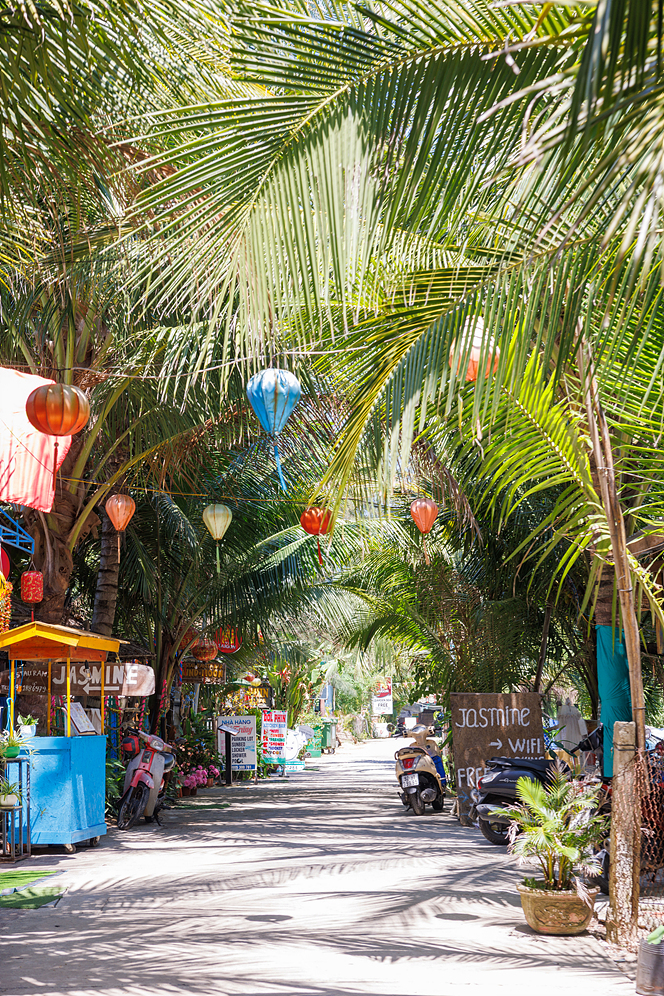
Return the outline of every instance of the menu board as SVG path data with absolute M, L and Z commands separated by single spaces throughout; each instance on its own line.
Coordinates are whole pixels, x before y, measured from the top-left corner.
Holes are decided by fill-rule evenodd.
M 273 710 L 264 710 L 262 717 L 262 751 L 264 760 L 273 763 L 285 763 L 285 754 L 287 731 L 287 711 Z
M 218 751 L 221 756 L 225 756 L 225 745 L 226 737 L 224 732 L 218 728 L 224 726 L 237 730 L 236 735 L 231 737 L 231 771 L 255 771 L 257 766 L 256 737 L 256 720 L 254 716 L 218 716 L 217 723 Z

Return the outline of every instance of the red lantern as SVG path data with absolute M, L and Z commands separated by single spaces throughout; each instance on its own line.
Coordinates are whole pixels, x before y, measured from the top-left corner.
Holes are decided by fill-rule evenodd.
M 417 527 L 423 536 L 423 545 L 426 565 L 430 564 L 427 550 L 425 537 L 429 534 L 437 517 L 439 509 L 436 503 L 431 498 L 420 498 L 415 500 L 411 503 L 410 512 L 413 519 Z
M 500 348 L 494 345 L 493 339 L 489 338 L 488 347 L 482 348 L 484 336 L 484 323 L 481 317 L 475 316 L 466 320 L 461 335 L 461 354 L 465 353 L 468 343 L 468 337 L 472 335 L 472 340 L 465 377 L 465 382 L 475 382 L 478 376 L 481 358 L 483 353 L 486 361 L 486 371 L 485 375 L 487 379 L 495 373 L 499 364 Z M 460 374 L 461 361 L 460 357 L 457 373 Z M 450 356 L 449 367 L 453 366 L 453 358 Z
M 43 574 L 38 571 L 26 571 L 21 576 L 21 601 L 31 604 L 35 604 L 43 601 Z M 34 608 L 32 611 L 32 619 L 34 622 Z
M 191 651 L 194 657 L 200 661 L 209 661 L 214 659 L 217 654 L 217 647 L 214 641 L 207 637 L 201 637 L 192 646 Z
M 323 563 L 320 547 L 319 535 L 330 533 L 332 526 L 332 515 L 330 511 L 317 507 L 312 507 L 305 510 L 300 517 L 301 527 L 308 533 L 317 537 L 318 556 L 321 567 Z
M 54 384 L 45 384 L 34 390 L 28 397 L 26 403 L 26 414 L 31 424 L 40 432 L 57 437 L 72 435 L 78 432 L 87 424 L 90 414 L 89 403 L 86 395 L 82 390 L 72 385 Z M 56 438 L 54 446 L 54 468 L 53 475 L 55 487 L 57 467 L 58 443 Z
M 218 652 L 229 654 L 235 653 L 240 648 L 242 641 L 234 628 L 230 627 L 222 627 L 214 634 L 214 639 Z
M 117 494 L 111 496 L 106 502 L 105 509 L 115 528 L 118 534 L 117 538 L 118 550 L 118 562 L 120 562 L 120 533 L 124 532 L 135 511 L 136 506 L 134 500 L 129 495 L 121 494 Z

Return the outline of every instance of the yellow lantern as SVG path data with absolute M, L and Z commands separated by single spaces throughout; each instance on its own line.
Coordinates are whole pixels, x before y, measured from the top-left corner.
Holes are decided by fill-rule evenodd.
M 227 530 L 232 520 L 232 512 L 225 504 L 214 504 L 207 506 L 203 512 L 203 520 L 208 530 L 216 542 L 216 553 L 217 573 L 220 573 L 219 548 L 218 543 L 223 537 Z

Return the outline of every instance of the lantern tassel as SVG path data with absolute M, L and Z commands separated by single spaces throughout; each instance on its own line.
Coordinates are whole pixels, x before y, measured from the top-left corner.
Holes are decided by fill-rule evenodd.
M 426 566 L 430 566 L 430 561 L 427 549 L 426 540 L 426 536 L 423 536 L 423 547 L 425 559 Z
M 275 441 L 274 448 L 274 452 L 277 469 L 282 489 L 285 492 L 287 492 L 285 481 L 283 475 L 279 452 L 278 445 L 277 441 Z
M 220 572 L 220 566 L 219 545 L 217 541 L 216 546 L 216 563 L 217 573 L 219 576 Z
M 57 471 L 58 449 L 58 442 L 56 438 L 54 445 L 54 455 L 53 478 L 53 487 L 55 492 L 56 486 Z
M 321 553 L 320 543 L 319 536 L 317 536 L 318 557 L 320 566 L 323 566 L 323 561 Z
M 120 563 L 120 533 L 118 530 L 117 535 L 117 544 L 118 562 L 118 566 Z

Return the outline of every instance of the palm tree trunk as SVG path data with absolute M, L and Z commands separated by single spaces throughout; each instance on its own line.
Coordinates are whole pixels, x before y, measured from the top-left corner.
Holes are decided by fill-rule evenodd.
M 102 518 L 101 553 L 95 596 L 91 627 L 94 632 L 107 636 L 112 635 L 115 617 L 118 590 L 119 566 L 117 543 L 117 533 L 107 513 L 103 511 Z

